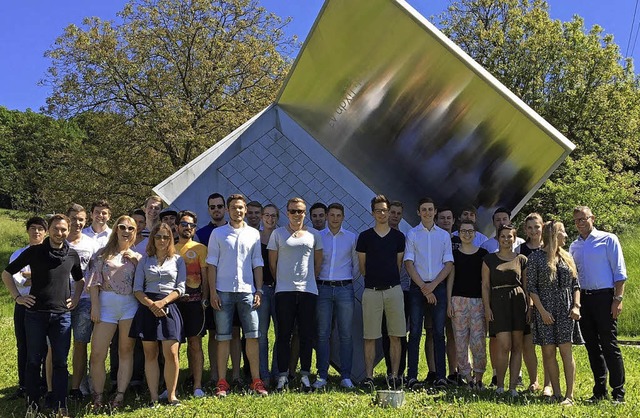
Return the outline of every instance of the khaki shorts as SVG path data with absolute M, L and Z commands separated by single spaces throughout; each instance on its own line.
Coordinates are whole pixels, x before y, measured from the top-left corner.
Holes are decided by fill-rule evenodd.
M 363 323 L 363 335 L 364 339 L 377 339 L 382 337 L 382 323 L 383 311 L 386 316 L 388 335 L 396 337 L 402 337 L 406 336 L 406 322 L 404 310 L 404 297 L 400 284 L 387 290 L 379 291 L 365 288 L 362 297 Z

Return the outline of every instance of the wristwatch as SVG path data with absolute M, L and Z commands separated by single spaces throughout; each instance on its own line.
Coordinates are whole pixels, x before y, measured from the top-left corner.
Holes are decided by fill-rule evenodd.
M 256 293 L 260 293 L 258 294 L 262 295 L 264 294 L 264 291 L 260 288 L 261 289 L 256 289 Z
M 623 298 L 623 296 L 621 295 L 617 296 L 614 296 L 613 299 L 619 302 L 622 302 Z
M 207 308 L 211 305 L 210 304 L 208 299 L 203 299 L 202 298 L 201 303 L 203 307 L 203 308 Z

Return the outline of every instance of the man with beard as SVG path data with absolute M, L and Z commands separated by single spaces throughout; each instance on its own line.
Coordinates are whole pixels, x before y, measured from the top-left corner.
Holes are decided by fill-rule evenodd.
M 249 226 L 256 229 L 260 230 L 260 225 L 262 213 L 262 204 L 256 201 L 252 201 L 247 204 L 247 208 L 246 221 Z
M 187 338 L 187 353 L 190 372 L 193 379 L 194 397 L 201 397 L 205 395 L 202 389 L 202 376 L 204 360 L 202 345 L 202 338 L 206 332 L 204 321 L 205 320 L 204 309 L 209 305 L 208 298 L 208 287 L 206 265 L 207 247 L 193 240 L 197 224 L 197 215 L 193 212 L 187 210 L 179 212 L 177 230 L 179 239 L 175 249 L 185 261 L 187 273 L 185 295 L 179 299 L 178 304 L 183 320 L 185 337 Z

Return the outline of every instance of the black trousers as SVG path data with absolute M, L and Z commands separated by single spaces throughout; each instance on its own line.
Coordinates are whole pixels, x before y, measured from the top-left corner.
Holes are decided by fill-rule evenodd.
M 625 371 L 621 352 L 617 340 L 617 320 L 611 317 L 611 306 L 613 299 L 613 289 L 609 290 L 604 290 L 594 294 L 590 294 L 585 291 L 581 291 L 581 317 L 579 321 L 595 382 L 593 389 L 593 395 L 603 398 L 607 392 L 606 385 L 607 371 L 609 374 L 609 383 L 612 389 L 612 395 L 613 399 L 624 398 Z
M 281 375 L 286 375 L 288 374 L 291 351 L 291 340 L 295 323 L 297 322 L 299 331 L 300 349 L 300 358 L 301 372 L 310 372 L 313 346 L 313 341 L 315 334 L 316 321 L 315 317 L 316 313 L 316 309 L 317 295 L 306 292 L 288 291 L 290 292 L 279 292 L 275 294 L 276 307 L 276 316 L 278 324 L 278 329 L 276 339 L 278 370 Z

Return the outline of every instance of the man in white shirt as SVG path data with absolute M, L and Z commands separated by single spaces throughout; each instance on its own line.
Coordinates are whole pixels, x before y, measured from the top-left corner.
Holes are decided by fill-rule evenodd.
M 93 239 L 98 244 L 98 248 L 101 248 L 105 246 L 112 231 L 107 224 L 111 215 L 109 203 L 103 199 L 93 203 L 91 209 L 91 225 L 83 229 L 82 228 L 82 233 Z
M 209 240 L 207 261 L 211 305 L 215 309 L 216 331 L 216 339 L 218 343 L 218 353 L 217 358 L 219 378 L 216 390 L 216 396 L 225 397 L 231 390 L 226 378 L 226 374 L 232 336 L 233 313 L 237 308 L 246 340 L 246 352 L 249 360 L 252 378 L 250 390 L 259 395 L 267 394 L 259 374 L 259 353 L 258 349 L 259 323 L 257 308 L 260 304 L 262 292 L 262 272 L 263 262 L 260 244 L 260 234 L 258 230 L 249 226 L 244 220 L 247 211 L 246 200 L 243 195 L 233 194 L 227 200 L 229 224 L 213 229 Z
M 407 271 L 412 280 L 410 291 L 410 330 L 408 346 L 408 388 L 418 383 L 417 376 L 418 370 L 420 341 L 426 308 L 431 311 L 434 346 L 434 355 L 437 375 L 436 386 L 446 386 L 445 343 L 445 324 L 447 305 L 445 280 L 453 267 L 453 260 L 451 244 L 449 233 L 435 225 L 434 219 L 436 214 L 435 204 L 431 198 L 425 197 L 418 202 L 418 214 L 421 219 L 421 223 L 411 229 L 407 235 L 404 260 Z
M 498 229 L 502 226 L 511 224 L 511 212 L 507 209 L 503 207 L 500 207 L 494 211 L 493 218 L 493 222 L 496 232 L 496 236 L 493 237 L 482 243 L 480 247 L 485 249 L 490 253 L 498 252 L 499 247 L 499 243 L 496 237 Z M 515 251 L 519 246 L 525 242 L 525 240 L 517 236 L 513 244 L 513 251 Z
M 340 341 L 340 364 L 341 386 L 349 389 L 354 387 L 350 377 L 351 373 L 353 351 L 352 336 L 354 301 L 353 278 L 359 274 L 357 254 L 355 250 L 357 237 L 353 232 L 343 229 L 342 224 L 344 220 L 344 206 L 339 203 L 331 203 L 328 207 L 327 213 L 328 227 L 320 231 L 323 243 L 323 259 L 319 276 L 317 281 L 318 291 L 316 310 L 317 331 L 318 335 L 317 344 L 317 359 L 318 377 L 313 385 L 314 389 L 322 389 L 327 385 L 330 350 L 330 338 L 334 318 L 337 325 Z

